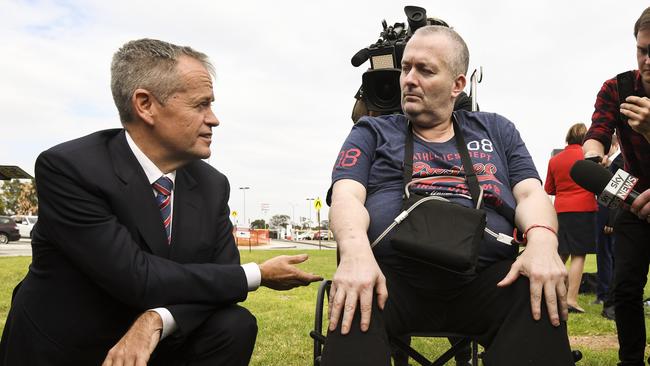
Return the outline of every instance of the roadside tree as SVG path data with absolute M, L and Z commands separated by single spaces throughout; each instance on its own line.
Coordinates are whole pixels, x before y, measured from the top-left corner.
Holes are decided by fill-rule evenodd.
M 252 221 L 250 226 L 252 230 L 253 229 L 264 229 L 266 228 L 266 224 L 265 220 L 261 219 L 257 219 L 253 221 Z
M 282 214 L 278 214 L 271 217 L 269 221 L 269 226 L 273 229 L 277 229 L 286 227 L 290 222 L 290 216 Z

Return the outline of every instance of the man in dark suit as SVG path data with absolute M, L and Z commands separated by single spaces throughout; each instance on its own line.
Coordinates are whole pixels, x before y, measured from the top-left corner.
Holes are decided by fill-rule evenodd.
M 213 100 L 212 68 L 205 55 L 192 49 L 154 40 L 144 39 L 125 44 L 114 56 L 111 69 L 113 95 L 124 129 L 105 130 L 54 147 L 42 153 L 37 160 L 35 169 L 39 203 L 39 222 L 33 234 L 33 261 L 25 278 L 14 291 L 12 305 L 0 343 L 0 365 L 99 365 L 143 365 L 147 363 L 161 365 L 247 365 L 253 349 L 257 331 L 255 318 L 244 308 L 236 305 L 260 285 L 276 289 L 288 289 L 321 279 L 292 266 L 307 259 L 306 255 L 275 257 L 259 265 L 252 263 L 240 265 L 238 251 L 233 239 L 228 207 L 229 185 L 225 176 L 201 160 L 210 156 L 212 128 L 220 124 L 210 107 Z

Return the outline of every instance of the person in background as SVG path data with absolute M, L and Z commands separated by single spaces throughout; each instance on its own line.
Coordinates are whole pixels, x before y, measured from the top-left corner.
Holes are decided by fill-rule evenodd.
M 575 123 L 568 131 L 565 140 L 567 144 L 564 150 L 551 158 L 548 165 L 545 187 L 547 193 L 555 196 L 554 206 L 558 216 L 559 229 L 558 234 L 558 250 L 564 262 L 570 257 L 571 261 L 568 273 L 568 287 L 567 300 L 569 312 L 584 313 L 584 309 L 578 304 L 578 294 L 584 266 L 586 254 L 595 253 L 596 249 L 596 240 L 595 236 L 597 204 L 593 193 L 587 191 L 575 183 L 569 174 L 571 168 L 576 161 L 583 159 L 582 149 L 581 145 L 587 129 L 584 123 Z

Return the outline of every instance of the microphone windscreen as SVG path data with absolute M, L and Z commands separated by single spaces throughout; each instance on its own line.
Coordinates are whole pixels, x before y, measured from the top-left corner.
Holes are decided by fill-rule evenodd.
M 368 48 L 364 48 L 359 51 L 352 57 L 351 62 L 354 67 L 357 67 L 361 65 L 369 59 L 370 54 Z
M 587 160 L 579 160 L 575 162 L 570 171 L 571 178 L 579 185 L 583 188 L 597 195 L 601 194 L 609 182 L 613 175 L 612 173 L 597 163 Z

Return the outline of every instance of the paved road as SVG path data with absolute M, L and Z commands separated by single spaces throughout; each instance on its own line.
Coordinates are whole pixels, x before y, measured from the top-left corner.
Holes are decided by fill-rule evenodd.
M 265 250 L 274 249 L 283 250 L 281 249 L 289 250 L 293 249 L 300 250 L 318 250 L 319 246 L 318 241 L 305 241 L 299 242 L 279 240 L 272 240 L 270 245 L 251 246 L 251 250 Z M 30 239 L 21 239 L 18 241 L 0 245 L 0 256 L 30 256 L 32 255 Z M 336 249 L 336 244 L 332 241 L 321 241 L 321 249 Z M 240 250 L 248 250 L 247 244 L 239 247 Z
M 0 244 L 0 256 L 32 256 L 31 243 L 31 239 L 21 239 L 18 241 L 14 241 L 7 244 Z
M 285 249 L 308 250 L 319 250 L 319 244 L 318 240 L 293 241 L 279 240 L 272 239 L 270 244 L 268 245 L 251 246 L 252 250 Z M 324 250 L 327 249 L 336 249 L 336 243 L 333 241 L 321 241 L 320 248 Z M 248 245 L 240 245 L 239 248 L 241 250 L 248 250 Z

